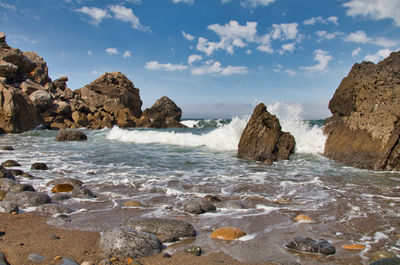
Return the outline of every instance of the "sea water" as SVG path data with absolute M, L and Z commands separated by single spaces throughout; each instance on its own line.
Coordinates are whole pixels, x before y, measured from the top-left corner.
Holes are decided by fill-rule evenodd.
M 63 203 L 76 210 L 68 223 L 55 218 L 50 223 L 70 228 L 97 230 L 122 225 L 127 219 L 135 217 L 168 217 L 185 219 L 195 226 L 198 236 L 189 243 L 200 245 L 207 252 L 222 251 L 239 260 L 246 262 L 258 262 L 273 259 L 295 260 L 303 264 L 369 264 L 373 251 L 386 250 L 399 254 L 400 180 L 399 172 L 378 172 L 348 167 L 322 156 L 326 137 L 323 133 L 321 121 L 303 121 L 300 105 L 276 104 L 267 107 L 269 111 L 279 118 L 283 131 L 289 131 L 296 139 L 296 150 L 289 160 L 279 161 L 270 166 L 257 162 L 237 158 L 237 145 L 249 117 L 236 117 L 226 120 L 186 120 L 182 122 L 189 128 L 171 129 L 124 129 L 116 127 L 111 129 L 95 130 L 81 129 L 88 135 L 88 142 L 54 142 L 56 131 L 32 131 L 17 135 L 9 134 L 0 137 L 0 145 L 13 145 L 15 151 L 1 151 L 1 161 L 12 159 L 19 162 L 23 170 L 37 177 L 31 180 L 19 179 L 24 183 L 32 184 L 36 190 L 50 193 L 51 187 L 45 185 L 49 180 L 61 177 L 77 178 L 98 195 L 95 200 L 73 199 Z M 316 239 L 323 238 L 335 245 L 337 253 L 331 257 L 311 256 L 286 250 L 284 242 L 298 236 L 306 236 Z M 183 205 L 189 198 L 213 195 L 220 197 L 222 202 L 218 203 L 216 212 L 195 216 L 183 212 Z M 211 230 L 224 226 L 233 226 L 243 229 L 248 235 L 244 239 L 229 243 L 210 239 Z M 344 250 L 340 246 L 345 244 L 365 244 L 367 249 L 357 252 Z M 32 171 L 29 166 L 35 162 L 44 162 L 49 166 L 49 171 Z M 299 214 L 306 214 L 315 221 L 309 223 L 298 223 L 293 219 Z M 145 207 L 127 208 L 122 205 L 127 200 L 139 200 Z M 169 252 L 179 252 L 183 246 L 168 247 Z

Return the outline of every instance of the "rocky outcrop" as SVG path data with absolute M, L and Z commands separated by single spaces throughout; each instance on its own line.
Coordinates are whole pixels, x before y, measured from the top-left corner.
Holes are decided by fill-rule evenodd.
M 180 123 L 181 115 L 182 115 L 182 111 L 172 100 L 165 96 L 163 96 L 154 103 L 152 107 L 144 110 L 143 115 L 140 119 L 139 124 L 140 127 L 159 128 L 182 128 L 187 127 Z
M 346 78 L 344 78 L 329 103 L 329 108 L 333 115 L 326 120 L 324 132 L 328 135 L 324 152 L 325 156 L 351 166 L 376 170 L 400 170 L 400 52 L 396 52 L 377 64 L 366 62 L 354 65 Z
M 289 132 L 282 132 L 278 118 L 267 111 L 266 106 L 261 102 L 254 110 L 252 115 L 243 132 L 238 147 L 238 158 L 252 159 L 270 164 L 274 161 L 288 159 L 290 154 L 294 152 L 295 144 L 295 139 Z

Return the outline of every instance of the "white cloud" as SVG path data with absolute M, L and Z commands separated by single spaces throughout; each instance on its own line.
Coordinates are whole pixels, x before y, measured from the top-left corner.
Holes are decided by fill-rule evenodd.
M 280 39 L 285 40 L 290 39 L 294 39 L 297 37 L 298 31 L 298 23 L 289 23 L 287 24 L 274 24 L 272 25 L 273 29 L 271 34 L 272 39 Z
M 314 58 L 313 60 L 317 62 L 317 64 L 312 66 L 300 67 L 310 72 L 321 72 L 325 71 L 329 63 L 332 59 L 332 57 L 329 53 L 329 52 L 319 49 L 314 51 Z
M 194 3 L 194 0 L 172 0 L 174 4 L 175 3 L 176 4 L 182 2 L 182 3 L 186 3 L 190 5 Z
M 87 52 L 90 57 L 92 55 L 92 51 L 90 50 Z
M 103 19 L 108 18 L 111 16 L 106 12 L 108 11 L 95 7 L 89 7 L 85 6 L 83 7 L 74 11 L 79 12 L 87 15 L 91 17 L 92 18 L 92 22 L 91 20 L 90 23 L 97 26 Z
M 123 58 L 130 58 L 131 56 L 131 51 L 125 51 L 123 55 Z
M 124 7 L 125 6 L 119 5 L 112 5 L 108 7 L 114 15 L 114 18 L 121 21 L 131 23 L 132 28 L 144 31 L 150 31 L 150 27 L 144 27 L 140 22 L 139 18 L 134 14 L 132 9 Z
M 298 73 L 292 70 L 288 69 L 284 71 L 289 74 L 291 76 L 296 76 L 297 74 Z
M 119 53 L 117 49 L 115 48 L 108 48 L 104 51 L 110 55 L 117 55 Z
M 188 64 L 191 65 L 195 62 L 198 61 L 200 61 L 204 58 L 200 55 L 198 55 L 192 54 L 194 55 L 190 55 L 188 58 Z
M 365 61 L 370 61 L 376 63 L 377 63 L 383 59 L 389 56 L 392 51 L 389 49 L 381 49 L 375 54 L 370 55 L 366 55 L 364 58 Z
M 93 75 L 100 75 L 104 73 L 102 72 L 100 72 L 96 70 L 92 70 L 91 73 Z
M 323 31 L 318 31 L 314 33 L 319 37 L 321 38 L 319 39 L 326 39 L 331 40 L 337 37 L 337 36 L 343 34 L 340 32 L 336 32 L 328 33 L 327 31 L 321 30 Z
M 343 4 L 344 7 L 348 8 L 345 13 L 350 16 L 356 16 L 360 15 L 364 17 L 369 17 L 375 20 L 386 19 L 390 19 L 394 20 L 395 24 L 400 27 L 400 1 L 396 0 L 351 0 Z
M 398 44 L 398 41 L 391 40 L 383 37 L 379 37 L 374 40 L 374 44 L 387 48 L 395 46 Z
M 253 41 L 256 35 L 257 31 L 256 26 L 257 28 L 257 22 L 246 22 L 245 26 L 240 25 L 237 21 L 231 20 L 230 22 L 225 24 L 226 25 L 213 24 L 208 26 L 208 30 L 209 29 L 213 31 L 217 34 L 218 34 L 221 39 L 232 40 L 239 39 L 243 39 L 249 41 Z
M 282 65 L 278 64 L 275 63 L 275 67 L 273 69 L 274 72 L 280 72 L 283 67 Z
M 200 37 L 199 38 L 196 47 L 197 50 L 203 52 L 207 55 L 210 56 L 215 50 L 222 49 L 223 47 L 223 43 L 220 42 L 220 43 L 208 41 L 206 38 Z
M 329 22 L 334 23 L 332 24 L 338 25 L 338 17 L 334 16 L 333 16 L 326 18 L 326 19 L 320 16 L 316 17 L 313 17 L 309 19 L 303 21 L 303 24 L 306 25 L 313 25 L 318 22 L 325 24 L 327 24 Z
M 252 52 L 249 48 L 247 51 L 246 49 L 246 54 L 250 55 Z
M 145 68 L 151 70 L 156 70 L 173 71 L 177 71 L 186 70 L 188 67 L 182 64 L 173 64 L 169 63 L 165 64 L 162 64 L 157 61 L 150 61 L 145 64 Z
M 296 43 L 292 42 L 294 43 L 290 43 L 284 44 L 282 45 L 280 50 L 279 51 L 280 54 L 282 54 L 286 52 L 292 52 L 296 49 L 295 48 Z
M 260 6 L 267 6 L 272 3 L 276 1 L 274 0 L 244 0 L 240 2 L 243 7 L 254 8 Z
M 211 60 L 209 60 L 202 65 L 198 67 L 196 67 L 191 70 L 192 75 L 203 75 L 210 74 L 215 75 L 226 76 L 234 74 L 244 74 L 248 73 L 248 71 L 247 67 L 241 66 L 232 66 L 230 65 L 226 67 L 222 67 L 221 63 L 217 61 Z
M 343 39 L 346 40 L 344 41 L 350 42 L 366 44 L 373 44 L 387 48 L 395 46 L 398 44 L 398 41 L 391 40 L 384 37 L 371 38 L 367 36 L 367 35 L 364 31 L 358 30 L 357 32 L 351 33 Z
M 4 8 L 5 9 L 12 10 L 10 11 L 16 12 L 16 7 L 13 5 L 1 2 L 0 3 L 0 7 Z
M 196 38 L 192 35 L 188 34 L 183 31 L 181 31 L 184 38 L 189 41 L 192 41 Z
M 359 54 L 362 50 L 361 47 L 360 47 L 356 48 L 356 49 L 352 51 L 352 56 L 353 58 L 359 55 Z
M 263 52 L 269 53 L 273 53 L 274 51 L 271 45 L 271 36 L 269 34 L 265 34 L 265 35 L 259 38 L 258 41 L 261 44 L 256 48 L 259 50 Z
M 224 3 L 222 4 L 230 2 L 232 0 L 221 0 L 221 3 Z

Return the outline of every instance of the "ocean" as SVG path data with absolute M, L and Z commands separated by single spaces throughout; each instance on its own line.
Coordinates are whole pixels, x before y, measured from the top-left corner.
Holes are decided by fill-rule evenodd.
M 1 151 L 1 160 L 14 159 L 22 165 L 21 169 L 37 177 L 31 180 L 22 179 L 23 183 L 32 184 L 36 190 L 50 192 L 52 187 L 45 184 L 50 180 L 61 177 L 77 178 L 99 196 L 95 199 L 74 199 L 63 202 L 68 206 L 76 210 L 68 221 L 55 218 L 48 222 L 64 227 L 98 231 L 123 224 L 128 218 L 153 216 L 185 219 L 194 225 L 198 233 L 197 237 L 168 247 L 168 253 L 180 252 L 188 244 L 201 246 L 205 252 L 222 251 L 243 262 L 256 262 L 274 259 L 294 260 L 302 264 L 369 264 L 376 251 L 384 250 L 400 254 L 400 172 L 378 172 L 348 167 L 321 156 L 326 138 L 322 132 L 323 121 L 305 121 L 301 116 L 301 106 L 276 103 L 267 108 L 280 119 L 282 129 L 294 135 L 296 142 L 295 152 L 289 160 L 279 161 L 270 166 L 257 162 L 237 158 L 237 147 L 240 137 L 249 117 L 235 117 L 231 119 L 203 119 L 182 121 L 190 128 L 178 129 L 124 129 L 116 127 L 111 129 L 95 130 L 80 129 L 88 135 L 88 142 L 54 142 L 56 131 L 43 130 L 0 136 L 0 145 L 13 145 L 15 151 Z M 297 236 L 305 236 L 315 239 L 324 238 L 336 247 L 336 254 L 328 257 L 309 255 L 287 250 L 283 244 Z M 184 212 L 182 206 L 189 198 L 213 195 L 220 197 L 222 202 L 218 203 L 216 212 L 193 216 Z M 215 229 L 224 226 L 235 226 L 245 231 L 249 235 L 232 242 L 210 240 L 210 233 Z M 44 162 L 49 166 L 49 171 L 32 171 L 29 166 L 35 162 Z M 346 250 L 340 247 L 347 244 L 361 244 L 367 247 L 359 252 Z M 126 200 L 139 200 L 145 207 L 131 208 L 122 206 Z M 306 214 L 314 220 L 310 223 L 299 223 L 293 219 L 299 214 Z

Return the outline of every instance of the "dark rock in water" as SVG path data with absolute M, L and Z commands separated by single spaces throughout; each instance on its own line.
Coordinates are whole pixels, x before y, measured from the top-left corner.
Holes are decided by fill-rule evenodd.
M 38 254 L 29 254 L 28 256 L 28 260 L 35 263 L 40 263 L 44 261 L 47 258 L 43 256 Z
M 37 162 L 38 163 L 33 163 L 31 166 L 31 170 L 48 170 L 48 168 L 46 164 L 45 163 L 41 163 Z
M 56 135 L 55 140 L 56 141 L 83 141 L 87 140 L 87 137 L 85 133 L 81 131 L 68 131 L 62 130 Z
M 202 252 L 202 251 L 201 247 L 197 246 L 193 246 L 189 247 L 184 250 L 186 252 L 184 253 L 192 254 L 196 256 L 200 256 Z
M 325 240 L 324 239 L 314 240 L 310 238 L 304 237 L 298 237 L 291 240 L 285 244 L 286 247 L 290 249 L 298 250 L 304 252 L 313 253 L 317 253 L 325 255 L 331 255 L 335 254 L 335 247 Z
M 21 170 L 17 169 L 10 169 L 9 171 L 14 177 L 19 176 L 25 173 Z
M 379 260 L 378 260 L 372 263 L 369 264 L 371 265 L 400 265 L 400 258 L 384 258 Z
M 14 213 L 12 212 L 18 213 L 19 211 L 19 206 L 14 203 L 6 201 L 2 201 L 1 203 L 0 201 L 0 212 L 3 213 Z
M 328 136 L 325 146 L 324 155 L 350 166 L 375 170 L 400 170 L 400 124 L 399 120 L 400 106 L 400 77 L 399 73 L 400 61 L 400 52 L 393 52 L 390 56 L 377 64 L 366 62 L 354 65 L 348 75 L 342 81 L 329 103 L 329 108 L 333 115 L 326 120 L 324 131 Z
M 207 200 L 205 199 L 199 198 L 195 198 L 197 199 L 192 199 L 187 202 L 183 205 L 184 211 L 189 213 L 196 214 L 201 214 L 207 212 L 211 212 L 216 210 L 216 207 Z
M 267 111 L 264 104 L 260 103 L 254 110 L 252 115 L 243 132 L 238 147 L 238 158 L 252 159 L 270 164 L 274 161 L 288 159 L 290 154 L 294 152 L 295 144 L 295 139 L 289 132 L 282 132 L 278 118 Z
M 36 191 L 33 187 L 32 185 L 28 184 L 19 184 L 19 183 L 15 185 L 10 188 L 10 191 L 14 192 L 18 192 L 27 191 L 36 192 Z
M 224 205 L 225 208 L 232 209 L 244 209 L 245 207 L 245 206 L 242 202 L 238 201 L 227 201 Z
M 3 146 L 2 145 L 1 150 L 10 151 L 16 150 L 12 147 L 14 146 Z
M 0 169 L 0 179 L 3 178 L 7 178 L 13 180 L 15 180 L 15 178 L 9 170 L 2 168 L 4 169 Z
M 83 182 L 77 179 L 69 178 L 70 177 L 66 177 L 64 178 L 60 178 L 52 180 L 47 183 L 46 182 L 46 186 L 55 186 L 61 184 L 69 184 L 75 187 L 78 187 L 83 185 Z
M 18 206 L 23 208 L 28 207 L 37 206 L 48 203 L 51 203 L 51 200 L 49 196 L 45 193 L 41 192 L 23 191 L 18 193 L 12 192 L 7 193 L 7 194 L 4 200 L 12 202 L 17 204 Z
M 53 195 L 51 198 L 51 201 L 55 203 L 61 202 L 67 200 L 71 199 L 72 197 L 70 195 L 66 194 L 55 194 L 57 195 Z
M 20 177 L 30 179 L 35 179 L 35 177 L 28 173 L 21 173 L 23 174 L 19 175 Z
M 21 166 L 17 161 L 13 160 L 8 160 L 4 162 L 0 165 L 3 167 L 19 167 Z
M 36 212 L 40 212 L 39 213 L 51 215 L 59 213 L 69 213 L 73 212 L 73 210 L 63 205 L 57 204 L 44 204 L 37 207 Z
M 160 253 L 160 252 L 163 247 L 161 242 L 153 235 L 148 233 L 135 231 L 129 228 L 122 227 L 118 228 L 115 228 L 103 231 L 100 236 L 100 244 L 102 248 L 106 255 L 115 257 L 126 258 L 131 257 L 129 258 L 143 257 Z
M 89 189 L 85 187 L 75 187 L 72 191 L 72 197 L 77 198 L 87 199 L 96 198 L 97 196 Z
M 163 242 L 168 242 L 177 241 L 173 239 L 178 239 L 182 237 L 192 237 L 196 236 L 196 232 L 191 224 L 187 222 L 182 220 L 161 218 L 140 218 L 136 219 L 133 219 L 126 222 L 124 225 L 137 231 L 150 233 L 155 235 Z
M 139 122 L 141 127 L 159 128 L 182 128 L 187 127 L 180 123 L 180 119 L 182 114 L 182 110 L 170 99 L 165 96 L 156 101 L 151 108 L 145 109 L 141 118 Z
M 278 259 L 280 260 L 265 260 L 269 263 L 267 264 L 276 265 L 301 265 L 301 264 L 294 261 L 288 260 L 282 260 Z

